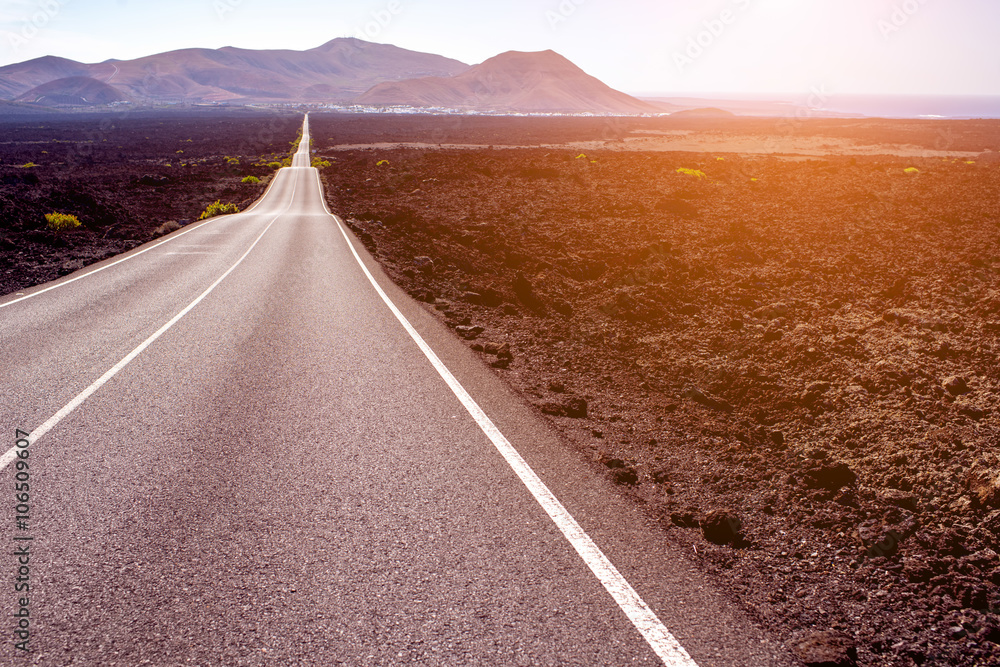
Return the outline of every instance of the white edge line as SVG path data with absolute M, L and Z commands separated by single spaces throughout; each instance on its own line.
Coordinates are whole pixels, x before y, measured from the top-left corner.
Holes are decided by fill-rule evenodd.
M 353 246 L 339 218 L 330 213 L 324 197 L 320 197 L 325 209 L 334 219 L 359 265 L 378 294 L 446 383 L 548 515 L 661 659 L 668 667 L 698 667 L 695 662 L 628 582 L 521 456 L 425 341 L 379 285 Z
M 0 304 L 0 309 L 34 297 L 92 275 L 138 256 L 209 224 L 227 218 L 252 212 L 266 196 L 277 179 L 277 171 L 263 194 L 251 207 L 237 214 L 233 214 L 213 217 L 194 225 L 189 225 L 182 230 L 168 236 L 157 243 L 137 252 L 125 256 L 115 261 L 88 272 L 10 301 Z
M 285 210 L 274 217 L 241 257 L 210 286 L 187 306 L 88 387 L 80 393 L 45 422 L 31 432 L 27 437 L 29 445 L 33 445 L 42 437 L 104 385 L 211 293 L 226 277 L 242 263 L 271 227 L 290 207 L 294 197 L 296 186 L 294 181 L 292 195 Z M 0 470 L 6 468 L 17 456 L 16 445 L 0 456 Z

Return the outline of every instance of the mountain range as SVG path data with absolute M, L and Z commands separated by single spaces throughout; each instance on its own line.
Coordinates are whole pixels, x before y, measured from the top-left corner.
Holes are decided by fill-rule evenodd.
M 448 77 L 423 77 L 378 84 L 357 98 L 356 102 L 369 105 L 404 105 L 416 107 L 440 107 L 488 110 L 515 110 L 525 112 L 582 111 L 620 113 L 655 113 L 661 110 L 655 106 L 615 90 L 586 73 L 563 56 L 550 50 L 541 52 L 507 52 L 489 59 L 458 74 Z
M 657 113 L 660 107 L 616 91 L 552 51 L 529 53 L 510 51 L 473 66 L 449 58 L 351 38 L 339 38 L 311 50 L 252 50 L 227 47 L 216 49 L 183 49 L 130 60 L 110 60 L 92 65 L 50 55 L 0 68 L 0 101 L 40 107 L 96 106 L 119 102 L 143 104 L 186 103 L 320 103 L 383 106 L 439 107 L 517 112 Z

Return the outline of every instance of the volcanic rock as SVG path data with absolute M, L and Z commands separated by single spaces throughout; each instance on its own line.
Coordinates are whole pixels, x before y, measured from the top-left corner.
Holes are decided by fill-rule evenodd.
M 467 340 L 474 340 L 486 330 L 481 326 L 457 326 L 455 330 L 459 336 Z
M 857 664 L 857 649 L 854 639 L 845 633 L 834 631 L 813 632 L 792 642 L 791 647 L 794 654 L 808 667 L 852 667 Z
M 830 390 L 831 386 L 831 382 L 821 381 L 817 381 L 809 384 L 806 390 L 808 393 L 821 394 L 825 393 Z
M 1000 507 L 1000 459 L 995 455 L 991 454 L 975 462 L 971 467 L 966 477 L 966 485 L 975 502 L 980 505 L 995 508 Z
M 953 396 L 957 396 L 969 393 L 970 389 L 966 378 L 959 376 L 951 376 L 944 380 L 943 385 L 946 391 Z
M 700 524 L 703 534 L 708 541 L 719 545 L 732 544 L 738 542 L 742 539 L 742 522 L 738 516 L 726 510 L 713 510 L 700 520 Z
M 585 418 L 587 415 L 587 401 L 580 397 L 572 397 L 560 402 L 554 401 L 545 402 L 540 405 L 541 412 L 554 416 L 562 416 L 574 418 Z
M 734 408 L 731 404 L 722 399 L 717 398 L 705 393 L 697 387 L 691 387 L 683 394 L 687 397 L 702 405 L 714 410 L 726 412 L 733 412 Z
M 857 476 L 846 463 L 833 463 L 823 462 L 807 469 L 803 472 L 807 488 L 834 491 L 838 490 L 842 487 L 851 485 L 857 482 Z
M 981 408 L 971 405 L 963 405 L 958 408 L 958 413 L 975 421 L 980 421 L 986 417 L 987 412 Z
M 632 486 L 638 483 L 638 474 L 636 470 L 621 459 L 611 458 L 604 461 L 605 466 L 611 470 L 612 480 L 619 485 Z
M 790 310 L 788 305 L 784 303 L 776 303 L 756 309 L 752 314 L 756 317 L 771 320 L 787 316 Z
M 413 258 L 413 264 L 417 270 L 426 275 L 430 275 L 434 273 L 435 267 L 433 260 L 429 257 L 425 256 L 418 256 Z
M 521 272 L 517 272 L 513 284 L 513 290 L 518 299 L 525 305 L 534 310 L 539 311 L 544 309 L 544 305 L 535 292 L 532 283 Z
M 84 268 L 86 264 L 82 259 L 75 259 L 65 262 L 60 268 L 60 273 L 64 275 Z
M 911 511 L 916 511 L 918 499 L 915 494 L 895 489 L 883 489 L 879 494 L 880 499 L 889 504 Z

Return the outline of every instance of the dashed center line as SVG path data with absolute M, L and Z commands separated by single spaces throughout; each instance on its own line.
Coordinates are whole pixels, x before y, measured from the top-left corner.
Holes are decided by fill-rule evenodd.
M 291 207 L 297 184 L 293 182 L 292 196 L 285 210 L 275 216 L 240 258 L 213 283 L 187 306 L 100 377 L 41 425 L 33 430 L 27 438 L 30 444 L 34 444 L 116 375 L 204 299 L 229 275 L 243 262 L 277 220 Z M 0 470 L 6 468 L 17 456 L 16 445 L 0 456 Z
M 206 225 L 231 216 L 219 216 L 189 226 L 183 230 L 168 236 L 159 242 L 141 250 L 127 255 L 115 261 L 67 280 L 62 281 L 43 289 L 39 290 L 4 303 L 0 303 L 0 309 L 7 307 L 72 283 L 100 272 L 146 253 L 166 243 L 174 241 L 179 238 Z M 266 197 L 271 188 L 278 179 L 276 174 L 260 199 L 241 214 L 247 214 L 254 210 Z M 218 232 L 205 232 L 209 234 Z

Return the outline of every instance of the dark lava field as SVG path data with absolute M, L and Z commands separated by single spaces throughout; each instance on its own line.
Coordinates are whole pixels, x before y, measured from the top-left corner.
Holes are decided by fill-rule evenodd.
M 419 147 L 357 146 L 339 135 L 337 119 L 318 116 L 311 122 L 317 150 L 337 159 L 323 174 L 329 203 L 399 283 L 441 317 L 565 434 L 580 452 L 658 518 L 762 624 L 796 641 L 850 644 L 863 665 L 1000 665 L 1000 420 L 1000 168 L 994 154 L 958 155 L 998 146 L 1000 123 L 798 121 L 790 132 L 831 143 L 897 141 L 883 153 L 808 156 L 620 150 L 622 126 L 606 123 L 603 142 L 586 151 L 548 141 L 542 148 L 504 148 L 479 128 L 456 126 L 447 142 L 491 142 L 493 147 L 436 148 L 427 133 L 407 139 Z M 707 134 L 773 135 L 789 125 L 757 119 L 698 129 Z M 549 118 L 504 142 L 515 146 L 537 141 L 546 122 L 559 142 L 571 131 Z M 942 157 L 942 135 L 955 155 Z

